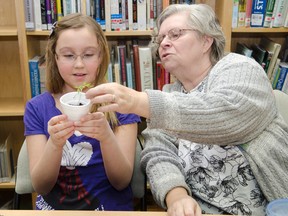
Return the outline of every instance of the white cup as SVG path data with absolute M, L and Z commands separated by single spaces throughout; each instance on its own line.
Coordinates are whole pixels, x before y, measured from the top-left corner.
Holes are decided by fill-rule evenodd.
M 91 105 L 91 103 L 89 99 L 86 99 L 85 94 L 86 93 L 80 92 L 71 92 L 65 94 L 60 98 L 60 102 L 63 112 L 63 113 L 67 115 L 69 120 L 75 121 L 79 121 L 81 117 L 88 113 L 90 109 Z

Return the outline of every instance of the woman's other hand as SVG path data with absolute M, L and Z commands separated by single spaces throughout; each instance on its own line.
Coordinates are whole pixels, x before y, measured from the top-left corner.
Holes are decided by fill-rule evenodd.
M 202 216 L 201 209 L 195 199 L 188 195 L 186 189 L 178 187 L 173 189 L 168 193 L 166 197 L 166 201 L 168 208 L 167 212 L 169 216 Z

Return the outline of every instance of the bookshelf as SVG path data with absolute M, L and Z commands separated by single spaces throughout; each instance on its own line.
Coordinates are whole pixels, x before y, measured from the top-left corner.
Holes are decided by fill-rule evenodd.
M 31 98 L 29 71 L 28 60 L 38 54 L 43 54 L 44 52 L 49 31 L 26 31 L 25 26 L 25 22 L 24 1 L 12 0 L 0 0 L 1 7 L 0 12 L 0 77 L 0 135 L 7 135 L 12 132 L 15 141 L 13 147 L 14 160 L 17 161 L 17 157 L 24 139 L 23 132 L 24 132 L 23 119 L 25 102 Z M 197 2 L 208 4 L 214 8 L 221 24 L 227 40 L 225 50 L 228 51 L 235 51 L 237 41 L 244 42 L 249 45 L 260 42 L 261 37 L 266 36 L 279 43 L 283 46 L 285 38 L 288 34 L 288 28 L 246 28 L 244 27 L 232 29 L 232 7 L 233 1 L 229 0 L 202 0 Z M 149 39 L 152 31 L 116 31 L 104 32 L 109 42 L 125 39 L 131 39 L 140 38 Z M 15 181 L 12 179 L 10 183 L 0 183 L 0 196 L 6 193 L 7 189 L 14 193 Z

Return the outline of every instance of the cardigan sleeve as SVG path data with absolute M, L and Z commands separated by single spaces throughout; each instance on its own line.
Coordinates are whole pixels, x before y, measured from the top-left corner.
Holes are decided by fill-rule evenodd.
M 254 60 L 238 54 L 229 54 L 217 63 L 210 72 L 205 82 L 203 91 L 193 91 L 187 95 L 179 91 L 179 83 L 177 82 L 170 88 L 169 92 L 146 90 L 149 98 L 151 118 L 147 121 L 148 128 L 161 128 L 178 137 L 199 143 L 226 145 L 235 145 L 245 143 L 255 138 L 272 122 L 276 115 L 277 111 L 275 100 L 273 94 L 271 85 L 263 68 Z

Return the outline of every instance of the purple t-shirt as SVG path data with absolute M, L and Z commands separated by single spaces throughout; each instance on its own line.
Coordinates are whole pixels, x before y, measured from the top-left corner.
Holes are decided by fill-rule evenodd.
M 52 190 L 46 195 L 36 197 L 36 209 L 71 209 L 104 210 L 133 210 L 133 194 L 130 186 L 119 192 L 110 184 L 105 171 L 99 141 L 95 139 L 76 133 L 69 138 L 64 146 L 60 170 L 57 182 Z M 25 136 L 40 134 L 45 134 L 48 139 L 47 125 L 49 120 L 53 117 L 62 114 L 60 110 L 56 108 L 54 99 L 51 94 L 46 92 L 31 99 L 27 104 L 24 116 L 25 132 Z M 119 124 L 123 125 L 140 122 L 140 117 L 133 114 L 123 114 L 117 113 Z

